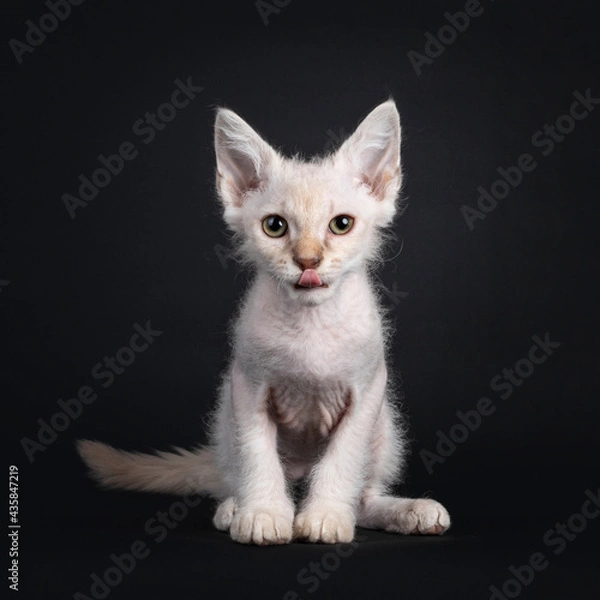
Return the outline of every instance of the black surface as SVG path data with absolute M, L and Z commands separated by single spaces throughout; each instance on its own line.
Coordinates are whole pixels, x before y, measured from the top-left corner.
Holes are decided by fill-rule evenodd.
M 7 41 L 24 38 L 28 18 L 36 23 L 47 10 L 41 2 L 21 2 L 3 15 L 6 69 L 3 203 L 0 218 L 0 300 L 7 463 L 19 466 L 21 598 L 72 598 L 77 591 L 89 594 L 90 574 L 108 568 L 110 553 L 124 553 L 136 539 L 147 540 L 152 553 L 110 593 L 109 598 L 283 597 L 291 589 L 303 597 L 486 598 L 512 574 L 508 571 L 542 550 L 550 562 L 520 594 L 532 598 L 597 598 L 598 520 L 592 519 L 559 556 L 543 541 L 546 531 L 580 511 L 587 491 L 598 490 L 598 218 L 600 106 L 591 111 L 546 157 L 531 141 L 536 132 L 569 111 L 576 91 L 600 97 L 598 32 L 593 3 L 485 1 L 483 13 L 417 77 L 406 53 L 423 50 L 426 32 L 436 33 L 446 22 L 444 13 L 464 10 L 460 2 L 360 4 L 295 0 L 263 24 L 254 3 L 133 2 L 113 3 L 84 2 L 18 65 Z M 380 275 L 397 328 L 392 349 L 393 370 L 401 372 L 414 449 L 403 493 L 436 497 L 450 509 L 455 525 L 444 538 L 422 539 L 359 531 L 367 537 L 312 594 L 296 575 L 333 548 L 296 544 L 283 548 L 245 548 L 210 526 L 210 502 L 206 500 L 158 545 L 144 530 L 145 521 L 172 504 L 174 497 L 99 492 L 86 480 L 72 440 L 92 437 L 137 450 L 203 442 L 204 421 L 228 355 L 226 327 L 247 279 L 225 255 L 228 242 L 214 193 L 212 131 L 215 105 L 231 107 L 286 153 L 321 153 L 390 94 L 397 100 L 403 123 L 403 156 L 408 209 L 394 227 L 398 238 Z M 77 193 L 79 174 L 89 176 L 99 165 L 96 156 L 113 154 L 127 140 L 140 151 L 90 204 L 70 217 L 60 196 Z M 476 205 L 479 185 L 486 189 L 524 153 L 532 153 L 539 165 L 470 231 L 459 208 Z M 38 419 L 47 420 L 85 384 L 99 396 L 47 449 L 28 460 L 21 439 L 37 437 Z M 456 412 L 472 409 L 485 396 L 497 409 L 429 474 L 420 455 L 458 422 Z M 129 341 L 135 324 L 148 321 L 163 334 L 105 389 L 90 371 Z M 170 98 L 176 84 L 189 78 L 204 89 L 148 144 L 131 130 L 135 122 Z M 528 355 L 533 335 L 561 343 L 506 400 L 490 387 L 492 378 Z

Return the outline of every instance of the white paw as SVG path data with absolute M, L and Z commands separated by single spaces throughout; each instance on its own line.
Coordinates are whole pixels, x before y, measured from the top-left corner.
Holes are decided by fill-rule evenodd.
M 436 501 L 428 499 L 416 499 L 405 505 L 395 513 L 391 523 L 386 528 L 386 530 L 406 534 L 413 534 L 438 535 L 444 533 L 450 526 L 450 517 L 447 511 L 441 504 Z
M 233 540 L 241 543 L 262 545 L 283 544 L 290 542 L 292 537 L 293 512 L 281 510 L 277 511 L 270 508 L 237 508 L 233 515 L 229 530 Z
M 213 518 L 213 525 L 219 530 L 224 531 L 228 531 L 232 523 L 237 506 L 234 497 L 229 497 L 221 502 L 218 507 Z
M 339 510 L 331 509 L 308 509 L 301 512 L 296 516 L 294 523 L 294 536 L 299 539 L 303 539 L 312 542 L 321 542 L 330 544 L 351 542 L 354 538 L 355 522 L 354 516 L 344 507 Z

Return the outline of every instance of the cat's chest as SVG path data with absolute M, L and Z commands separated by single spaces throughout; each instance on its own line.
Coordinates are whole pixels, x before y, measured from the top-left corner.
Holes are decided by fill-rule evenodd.
M 352 399 L 352 393 L 348 385 L 340 381 L 325 382 L 320 386 L 308 386 L 294 379 L 272 385 L 269 390 L 268 406 L 271 417 L 283 431 L 297 438 L 302 438 L 304 442 L 316 442 L 327 437 L 339 423 L 350 406 Z
M 356 319 L 346 319 L 334 314 L 308 318 L 294 318 L 287 320 L 281 317 L 255 322 L 246 331 L 243 341 L 243 352 L 253 365 L 255 370 L 264 372 L 265 376 L 276 381 L 283 381 L 292 376 L 297 380 L 306 382 L 341 381 L 353 379 L 374 358 L 378 359 L 382 356 L 383 348 L 382 337 L 379 331 L 379 323 Z

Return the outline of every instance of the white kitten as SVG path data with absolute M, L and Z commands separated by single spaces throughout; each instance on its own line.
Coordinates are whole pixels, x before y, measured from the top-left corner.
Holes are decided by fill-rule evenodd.
M 450 527 L 449 515 L 442 505 L 432 500 L 390 497 L 389 488 L 400 474 L 405 452 L 402 427 L 393 405 L 387 376 L 385 326 L 368 271 L 381 248 L 383 228 L 391 224 L 401 183 L 399 115 L 392 100 L 375 108 L 335 154 L 308 163 L 282 157 L 233 111 L 220 109 L 216 118 L 215 133 L 218 190 L 224 207 L 224 218 L 237 237 L 242 256 L 256 272 L 234 327 L 233 360 L 223 379 L 209 447 L 152 455 L 123 452 L 97 442 L 81 441 L 77 448 L 97 479 L 105 486 L 164 492 L 198 492 L 210 494 L 220 500 L 213 522 L 217 528 L 229 531 L 233 539 L 242 543 L 281 544 L 294 538 L 331 543 L 352 541 L 356 525 L 402 533 L 440 534 Z M 308 477 L 308 494 L 297 511 L 288 488 L 290 481 Z

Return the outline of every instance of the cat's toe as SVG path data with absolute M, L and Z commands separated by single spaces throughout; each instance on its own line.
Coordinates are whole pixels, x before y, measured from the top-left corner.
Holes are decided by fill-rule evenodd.
M 292 516 L 282 511 L 278 512 L 268 509 L 246 509 L 237 509 L 234 515 L 229 529 L 231 537 L 235 541 L 246 544 L 269 545 L 284 544 L 290 542 L 292 537 Z
M 237 506 L 234 497 L 229 497 L 221 502 L 217 508 L 213 520 L 213 524 L 219 531 L 228 531 L 232 523 Z
M 444 530 L 443 526 L 437 524 L 432 527 L 424 531 L 423 534 L 428 535 L 438 535 L 444 532 Z
M 351 542 L 354 538 L 355 522 L 354 518 L 345 511 L 327 510 L 306 510 L 297 515 L 294 522 L 294 537 L 298 539 L 305 540 L 312 542 L 321 542 L 330 544 Z
M 450 517 L 446 509 L 439 503 L 433 500 L 427 499 L 416 499 L 409 506 L 399 511 L 388 530 L 407 534 L 420 535 L 439 535 L 445 532 L 450 526 Z

